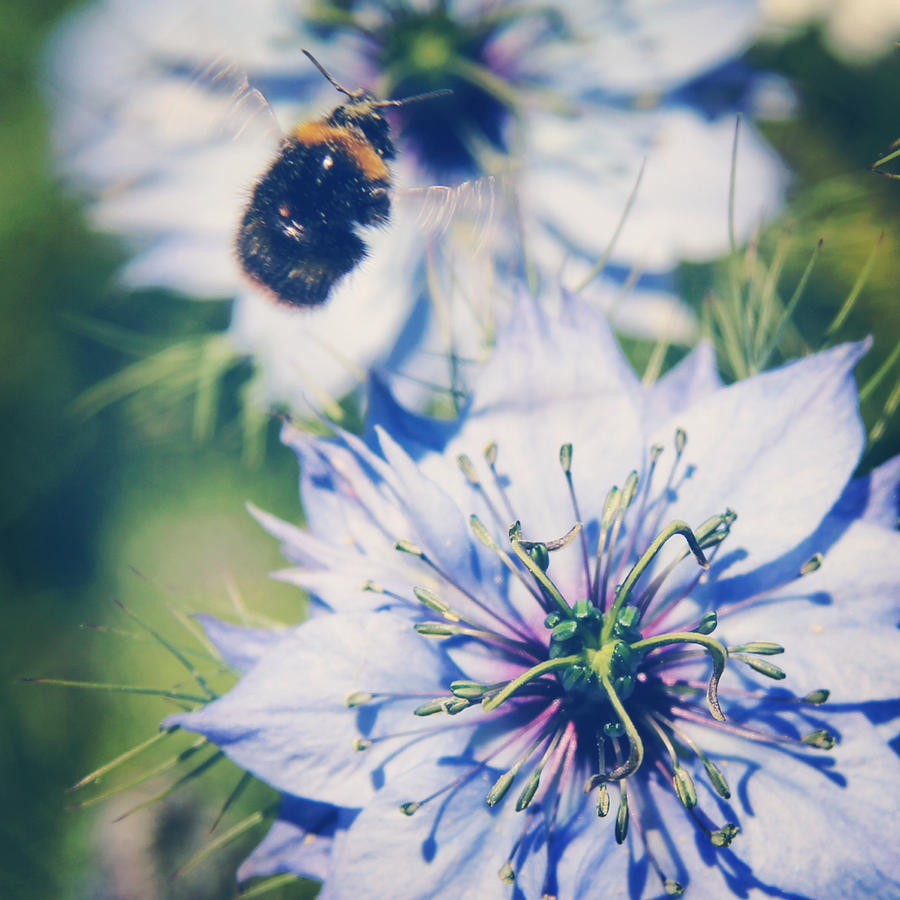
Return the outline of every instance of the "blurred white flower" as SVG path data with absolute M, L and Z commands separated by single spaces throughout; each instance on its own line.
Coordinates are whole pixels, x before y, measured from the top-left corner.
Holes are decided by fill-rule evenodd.
M 697 336 L 693 316 L 673 292 L 672 272 L 680 259 L 713 259 L 728 247 L 728 192 L 736 111 L 752 111 L 754 74 L 731 63 L 754 38 L 758 3 L 742 0 L 726 11 L 710 0 L 602 5 L 478 2 L 382 4 L 351 2 L 348 12 L 326 2 L 189 3 L 104 0 L 79 11 L 63 23 L 49 49 L 57 158 L 64 174 L 88 196 L 97 226 L 129 237 L 136 252 L 122 274 L 129 286 L 162 286 L 200 298 L 236 298 L 231 334 L 237 352 L 255 357 L 260 399 L 284 403 L 297 413 L 332 407 L 374 367 L 389 369 L 406 403 L 431 385 L 456 387 L 445 363 L 479 357 L 509 305 L 511 276 L 522 278 L 522 239 L 530 276 L 576 288 L 608 248 L 643 165 L 645 169 L 638 195 L 604 272 L 585 289 L 586 298 L 611 311 L 617 326 L 637 336 L 689 343 Z M 387 97 L 451 86 L 454 96 L 402 110 L 393 222 L 386 230 L 366 233 L 372 257 L 337 285 L 323 308 L 309 312 L 271 306 L 243 276 L 233 251 L 234 232 L 250 188 L 273 157 L 279 133 L 302 119 L 320 117 L 339 104 L 341 97 L 298 52 L 306 46 L 348 87 L 366 86 Z M 510 171 L 520 213 L 516 223 L 504 208 L 483 229 L 478 220 L 499 196 L 459 207 L 476 226 L 477 249 L 469 227 L 434 244 L 409 189 L 476 178 L 492 171 Z M 734 225 L 739 240 L 779 208 L 786 175 L 749 123 L 742 131 Z M 240 64 L 223 77 L 225 59 Z

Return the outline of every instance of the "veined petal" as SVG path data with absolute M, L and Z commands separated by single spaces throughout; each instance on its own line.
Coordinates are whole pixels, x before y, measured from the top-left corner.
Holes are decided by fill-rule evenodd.
M 672 506 L 686 522 L 699 523 L 721 511 L 723 501 L 738 513 L 724 558 L 729 578 L 773 562 L 813 533 L 836 501 L 858 462 L 865 437 L 857 408 L 853 367 L 867 348 L 867 344 L 844 345 L 724 388 L 677 414 L 654 433 L 655 442 L 666 444 L 677 426 L 687 433 L 685 464 L 695 472 L 681 482 Z
M 900 667 L 896 663 L 900 641 L 897 628 L 900 617 L 900 600 L 896 586 L 900 581 L 900 533 L 863 521 L 856 521 L 825 554 L 820 569 L 760 598 L 759 602 L 728 617 L 721 629 L 732 645 L 759 639 L 761 633 L 786 648 L 784 667 L 789 671 L 791 689 L 801 697 L 812 690 L 829 689 L 833 702 L 840 703 L 893 699 L 900 695 Z
M 408 622 L 385 613 L 353 616 L 322 616 L 292 630 L 225 696 L 193 712 L 174 715 L 166 721 L 203 734 L 220 746 L 235 762 L 282 791 L 322 802 L 351 807 L 365 803 L 386 775 L 436 751 L 427 739 L 434 730 L 431 720 L 410 717 L 408 690 L 439 697 L 457 673 L 442 653 L 414 632 Z M 390 700 L 350 709 L 346 698 L 358 691 L 404 697 L 400 711 L 393 710 Z M 361 732 L 374 737 L 416 730 L 419 739 L 381 740 L 363 752 L 353 747 Z M 454 747 L 453 733 L 440 739 L 441 753 Z M 466 734 L 456 731 L 460 744 L 465 744 Z M 401 671 L 394 665 L 397 658 L 404 661 Z
M 394 779 L 365 806 L 349 831 L 335 859 L 331 885 L 334 895 L 342 898 L 384 896 L 387 891 L 393 900 L 503 900 L 511 896 L 510 885 L 502 880 L 499 873 L 523 827 L 523 818 L 508 806 L 488 809 L 484 797 L 498 773 L 488 769 L 472 772 L 472 766 L 448 760 L 443 764 L 425 764 Z M 462 782 L 425 803 L 412 815 L 404 815 L 400 808 L 403 803 L 422 800 L 452 785 L 457 778 Z

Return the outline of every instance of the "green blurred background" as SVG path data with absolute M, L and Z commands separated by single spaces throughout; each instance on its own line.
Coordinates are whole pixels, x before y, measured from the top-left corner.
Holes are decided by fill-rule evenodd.
M 228 811 L 215 834 L 209 829 L 241 774 L 228 764 L 217 764 L 161 802 L 113 824 L 112 820 L 171 784 L 171 773 L 90 808 L 70 810 L 66 788 L 99 764 L 154 734 L 172 704 L 166 700 L 18 683 L 21 676 L 36 676 L 163 686 L 185 682 L 185 672 L 112 601 L 117 598 L 181 642 L 189 639 L 167 607 L 235 614 L 228 592 L 237 591 L 249 610 L 282 621 L 298 621 L 304 612 L 297 592 L 267 579 L 267 571 L 280 565 L 278 550 L 244 511 L 246 499 L 286 518 L 299 518 L 294 459 L 277 443 L 277 422 L 269 423 L 263 466 L 247 464 L 238 392 L 248 373 L 232 371 L 218 400 L 215 434 L 203 442 L 193 439 L 191 397 L 173 401 L 148 391 L 86 419 L 73 412 L 77 397 L 131 360 L 128 355 L 84 334 L 86 316 L 147 336 L 145 350 L 225 326 L 228 309 L 155 292 L 121 293 L 112 279 L 123 253 L 111 239 L 92 234 L 75 203 L 64 195 L 49 170 L 39 66 L 42 40 L 67 3 L 51 0 L 23 4 L 5 0 L 0 6 L 0 259 L 2 308 L 0 394 L 3 403 L 2 560 L 0 564 L 5 646 L 2 656 L 0 755 L 0 896 L 12 898 L 231 897 L 234 867 L 264 832 L 258 825 L 179 879 L 171 877 L 197 849 L 274 798 L 262 786 L 251 786 Z M 801 97 L 797 117 L 765 126 L 766 134 L 798 174 L 788 215 L 794 238 L 784 278 L 789 286 L 799 278 L 818 237 L 825 237 L 824 250 L 794 324 L 812 345 L 842 303 L 882 231 L 884 238 L 862 298 L 840 334 L 847 339 L 875 333 L 875 351 L 860 367 L 863 380 L 874 372 L 900 339 L 900 184 L 866 170 L 900 135 L 900 49 L 868 64 L 847 65 L 829 54 L 815 30 L 786 43 L 759 45 L 749 59 L 789 78 Z M 900 451 L 900 427 L 894 415 L 864 463 L 871 465 Z M 863 408 L 867 425 L 876 428 L 898 374 L 895 368 Z M 698 304 L 714 278 L 710 268 L 694 267 L 682 273 L 688 299 Z M 290 886 L 266 896 L 309 896 L 309 888 Z M 204 750 L 177 770 L 182 774 L 211 755 Z M 773 227 L 761 241 L 764 250 L 776 241 Z M 148 764 L 163 765 L 170 751 L 152 757 Z

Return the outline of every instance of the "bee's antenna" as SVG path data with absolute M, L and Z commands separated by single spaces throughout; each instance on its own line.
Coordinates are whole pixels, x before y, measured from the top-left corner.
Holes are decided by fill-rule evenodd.
M 339 91 L 351 98 L 358 96 L 340 85 L 311 53 L 306 48 L 301 48 L 303 53 L 313 64 L 327 80 L 330 83 Z
M 378 101 L 371 104 L 374 107 L 398 107 L 419 101 L 453 94 L 452 89 L 441 89 L 394 100 L 390 100 Z

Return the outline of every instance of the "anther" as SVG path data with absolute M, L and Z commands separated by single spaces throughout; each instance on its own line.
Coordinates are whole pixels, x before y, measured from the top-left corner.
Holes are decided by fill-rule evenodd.
M 407 540 L 400 540 L 395 542 L 394 549 L 400 552 L 408 554 L 425 560 L 425 553 L 416 545 L 412 542 Z
M 805 576 L 818 570 L 821 566 L 823 562 L 823 556 L 821 553 L 817 553 L 805 563 L 803 565 L 800 570 L 800 575 Z
M 607 785 L 604 783 L 598 787 L 597 802 L 597 813 L 599 817 L 604 817 L 609 813 L 610 805 L 610 799 Z
M 420 803 L 413 801 L 402 803 L 399 810 L 406 816 L 412 816 L 417 812 L 421 805 Z
M 763 675 L 776 680 L 781 680 L 786 677 L 786 673 L 779 667 L 765 660 L 737 652 L 729 652 L 730 658 L 741 662 Z
M 480 486 L 480 480 L 471 459 L 465 454 L 460 454 L 457 458 L 457 462 L 461 471 L 472 486 Z
M 429 609 L 441 615 L 446 619 L 453 622 L 460 622 L 461 616 L 457 613 L 445 602 L 432 591 L 423 587 L 417 586 L 413 588 L 413 593 L 420 602 Z
M 773 642 L 755 641 L 731 647 L 729 649 L 729 653 L 738 652 L 762 655 L 776 655 L 784 653 L 784 647 Z
M 816 706 L 824 704 L 830 698 L 830 691 L 824 689 L 820 689 L 809 693 L 803 698 L 803 702 Z
M 615 831 L 615 839 L 617 843 L 621 845 L 625 840 L 627 836 L 629 821 L 629 815 L 627 791 L 623 783 L 621 786 L 620 802 L 616 816 Z
M 837 739 L 825 729 L 819 729 L 802 737 L 802 742 L 817 749 L 830 750 L 836 745 Z
M 709 832 L 709 838 L 713 845 L 719 848 L 728 848 L 739 833 L 740 829 L 735 825 L 731 823 L 726 823 L 722 828 Z
M 348 694 L 344 701 L 346 706 L 349 708 L 354 708 L 368 703 L 373 699 L 373 695 L 371 693 L 362 691 L 358 691 Z
M 514 884 L 516 876 L 515 872 L 510 862 L 506 862 L 501 868 L 498 873 L 498 875 L 501 881 L 507 884 Z

